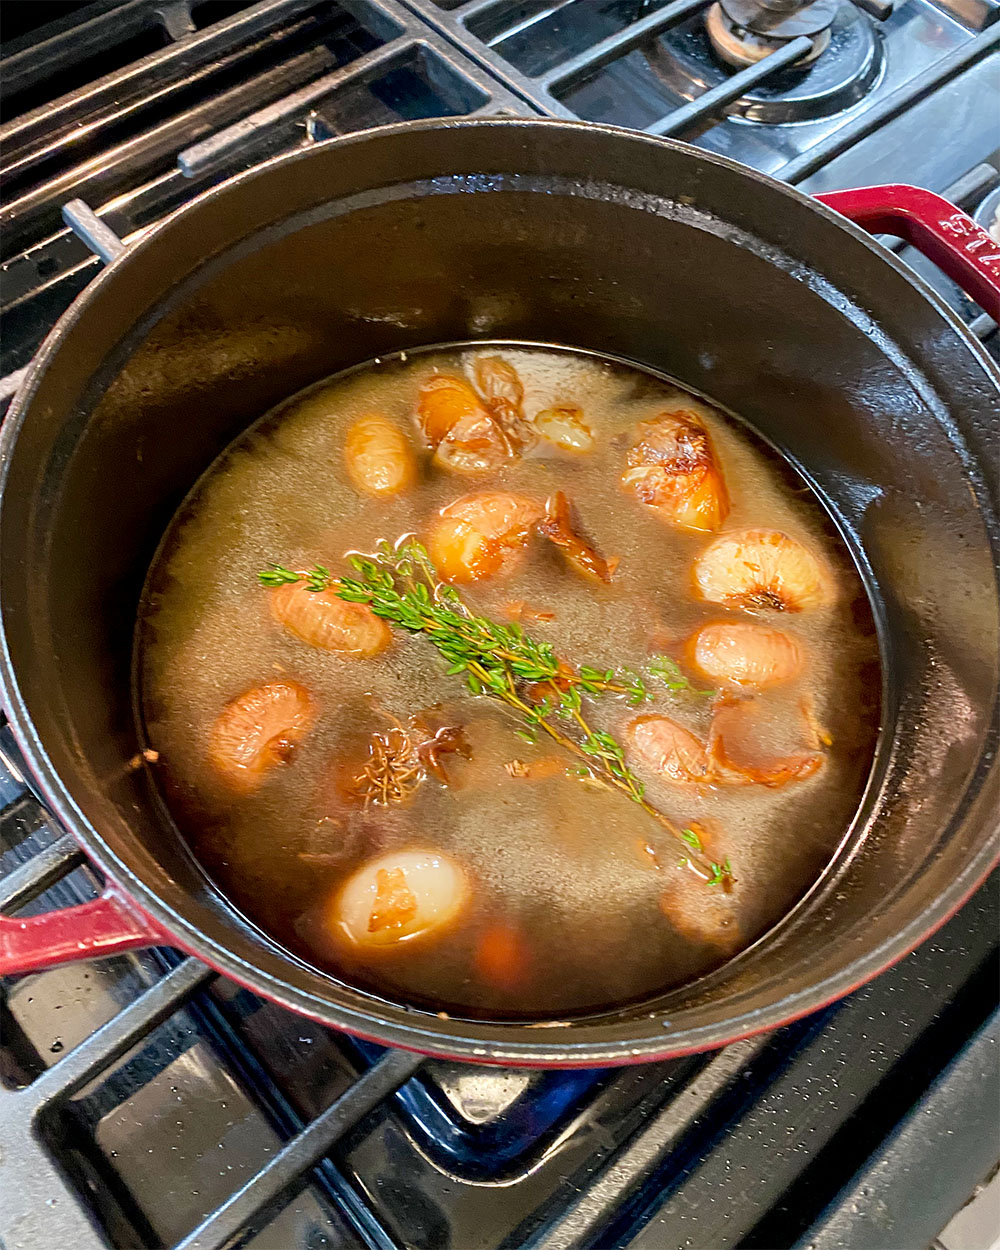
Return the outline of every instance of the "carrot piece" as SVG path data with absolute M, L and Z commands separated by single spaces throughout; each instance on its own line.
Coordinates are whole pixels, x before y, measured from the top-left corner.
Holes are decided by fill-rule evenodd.
M 478 940 L 475 953 L 475 966 L 481 978 L 499 988 L 509 991 L 517 989 L 526 979 L 530 963 L 528 951 L 523 938 L 518 931 L 508 924 L 498 922 L 487 929 Z

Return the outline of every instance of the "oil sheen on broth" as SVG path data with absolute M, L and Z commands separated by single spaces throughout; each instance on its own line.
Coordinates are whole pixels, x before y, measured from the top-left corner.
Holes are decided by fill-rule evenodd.
M 337 977 L 383 996 L 461 1015 L 547 1018 L 608 1007 L 659 993 L 714 969 L 771 927 L 817 878 L 849 826 L 869 770 L 877 721 L 877 652 L 866 597 L 846 551 L 802 480 L 739 423 L 654 375 L 578 352 L 481 345 L 381 361 L 315 386 L 256 423 L 205 475 L 176 518 L 150 576 L 138 636 L 143 726 L 169 806 L 197 856 L 235 904 L 286 947 Z M 623 764 L 574 753 L 544 732 L 525 742 L 521 714 L 468 689 L 425 635 L 387 626 L 319 581 L 262 586 L 258 573 L 279 564 L 292 576 L 322 566 L 335 577 L 352 575 L 344 554 L 416 534 L 475 615 L 520 627 L 568 666 L 551 699 L 578 687 L 581 665 L 618 684 L 638 673 L 650 697 L 637 707 L 616 691 L 581 692 L 584 721 L 622 747 L 629 796 L 608 773 Z M 548 719 L 575 742 L 584 732 L 571 712 Z M 519 681 L 516 696 L 536 708 L 543 688 Z

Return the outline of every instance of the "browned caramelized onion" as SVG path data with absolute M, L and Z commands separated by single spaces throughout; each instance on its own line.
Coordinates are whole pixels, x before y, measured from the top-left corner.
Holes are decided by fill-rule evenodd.
M 525 546 L 533 526 L 542 518 L 542 508 L 527 497 L 507 492 L 487 491 L 464 496 L 443 509 L 429 531 L 427 545 L 431 559 L 440 575 L 447 581 L 476 581 L 510 570 L 512 557 Z
M 525 420 L 523 411 L 524 387 L 516 369 L 500 356 L 479 357 L 475 363 L 474 370 L 477 384 L 490 410 L 501 426 L 508 440 L 512 452 L 520 452 L 530 446 L 535 440 L 535 433 Z
M 664 413 L 638 426 L 638 436 L 627 456 L 628 467 L 620 479 L 627 490 L 665 521 L 687 528 L 702 531 L 718 531 L 729 512 L 729 500 L 725 482 L 708 433 L 700 418 L 693 411 L 681 410 Z
M 457 472 L 485 472 L 497 469 L 514 451 L 511 441 L 494 415 L 467 381 L 451 375 L 438 374 L 429 379 L 421 389 L 418 405 L 418 419 L 422 433 L 433 450 L 435 464 Z

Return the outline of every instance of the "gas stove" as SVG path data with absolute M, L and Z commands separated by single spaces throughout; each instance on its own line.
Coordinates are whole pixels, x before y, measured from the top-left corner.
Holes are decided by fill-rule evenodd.
M 918 951 L 847 999 L 785 1029 L 708 1054 L 626 1069 L 555 1072 L 465 1067 L 362 1044 L 291 1015 L 169 949 L 96 960 L 7 981 L 0 1004 L 0 1241 L 6 1250 L 180 1248 L 481 1250 L 691 1247 L 695 1250 L 928 1246 L 998 1162 L 998 893 L 992 881 Z M 991 227 L 1000 198 L 997 0 L 814 0 L 406 0 L 97 0 L 5 6 L 0 398 L 9 399 L 43 337 L 121 239 L 124 245 L 196 193 L 277 153 L 383 123 L 422 117 L 540 115 L 614 123 L 686 140 L 816 192 L 874 182 L 909 181 L 943 193 Z M 0 907 L 28 914 L 93 898 L 100 882 L 31 790 L 9 728 L 0 729 Z M 996 356 L 997 326 L 909 249 L 896 249 L 945 295 Z

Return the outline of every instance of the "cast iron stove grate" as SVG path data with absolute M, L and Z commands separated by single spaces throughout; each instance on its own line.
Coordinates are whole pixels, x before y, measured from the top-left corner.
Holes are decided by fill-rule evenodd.
M 4 270 L 0 313 L 0 374 L 23 369 L 56 319 L 96 273 L 100 263 L 61 220 L 61 208 L 68 200 L 83 198 L 126 243 L 200 191 L 271 156 L 321 138 L 387 123 L 431 117 L 527 114 L 534 112 L 446 40 L 392 0 L 268 0 L 250 5 L 191 0 L 85 4 L 65 29 L 44 28 L 4 49 L 2 84 L 0 251 Z M 137 31 L 160 45 L 136 61 L 129 59 Z M 76 71 L 82 67 L 101 76 L 79 87 Z
M 167 950 L 57 968 L 9 982 L 4 999 L 0 1120 L 4 1126 L 4 1235 L 11 1247 L 267 1247 L 511 1247 L 668 1246 L 725 1247 L 923 1245 L 995 1162 L 996 1049 L 996 891 L 985 889 L 932 940 L 852 998 L 771 1035 L 739 1042 L 718 1053 L 632 1068 L 565 1073 L 473 1068 L 365 1045 L 292 1015 Z M 95 894 L 96 879 L 23 784 L 16 749 L 6 729 L 2 741 L 2 906 L 51 909 Z
M 7 1250 L 64 1247 L 407 1247 L 449 1250 L 618 1246 L 723 1247 L 925 1245 L 995 1162 L 997 895 L 988 885 L 931 941 L 853 997 L 787 1029 L 707 1055 L 634 1068 L 563 1073 L 471 1068 L 363 1045 L 287 1013 L 168 949 L 89 962 L 9 981 L 2 996 L 0 1234 Z M 3 373 L 17 373 L 99 264 L 59 217 L 66 201 L 83 197 L 126 242 L 201 189 L 290 147 L 392 120 L 428 116 L 552 113 L 592 117 L 601 92 L 626 112 L 610 119 L 712 143 L 756 124 L 724 116 L 746 81 L 689 107 L 645 91 L 641 80 L 682 15 L 678 4 L 474 0 L 448 8 L 423 0 L 268 0 L 255 4 L 209 0 L 46 5 L 56 19 L 5 46 Z M 824 136 L 791 142 L 781 174 L 817 189 L 863 181 L 866 152 L 885 176 L 950 188 L 972 210 L 1000 186 L 996 163 L 967 126 L 953 167 L 923 179 L 899 140 L 910 119 L 980 80 L 997 32 L 988 0 L 980 23 L 941 18 L 939 57 L 888 95 L 867 97 Z M 7 729 L 0 736 L 0 907 L 29 911 L 77 903 L 96 894 L 95 876 L 30 792 Z M 772 158 L 751 144 L 742 157 L 767 169 Z M 878 151 L 879 137 L 891 135 L 896 170 Z M 938 11 L 915 0 L 923 23 Z

